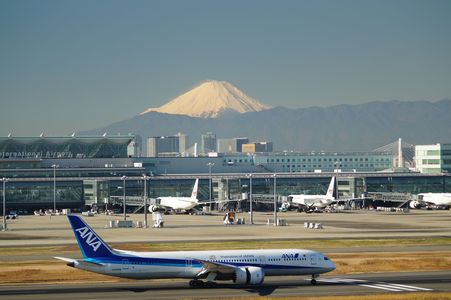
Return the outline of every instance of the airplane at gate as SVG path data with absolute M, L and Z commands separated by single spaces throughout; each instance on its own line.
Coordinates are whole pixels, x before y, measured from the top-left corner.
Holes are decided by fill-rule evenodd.
M 237 284 L 244 285 L 258 285 L 262 284 L 266 276 L 297 275 L 311 275 L 311 283 L 316 285 L 316 279 L 320 274 L 329 272 L 335 269 L 334 263 L 321 253 L 312 250 L 290 249 L 258 250 L 186 251 L 160 252 L 139 252 L 111 249 L 94 231 L 83 219 L 75 215 L 67 215 L 83 257 L 82 259 L 75 259 L 60 257 L 54 257 L 67 262 L 68 266 L 79 269 L 111 276 L 135 279 L 158 279 L 181 278 L 190 279 L 189 283 L 190 287 L 212 287 L 217 281 L 230 280 Z
M 308 210 L 314 208 L 324 208 L 331 204 L 335 199 L 333 195 L 334 194 L 335 182 L 336 177 L 334 175 L 331 179 L 326 195 L 309 195 L 305 194 L 295 195 L 288 195 L 288 199 L 292 206 L 293 205 L 298 206 L 299 212 L 301 209 Z
M 163 197 L 159 197 L 155 199 L 155 203 L 149 206 L 149 212 L 155 212 L 161 209 L 165 209 L 180 210 L 187 211 L 191 210 L 200 203 L 197 198 L 199 179 L 197 178 L 194 185 L 192 190 L 191 197 L 177 197 L 171 196 Z
M 451 193 L 422 193 L 418 194 L 419 198 L 421 199 L 412 201 L 409 204 L 411 208 L 419 208 L 424 207 L 430 205 L 434 205 L 439 207 L 443 207 L 447 208 L 451 207 Z

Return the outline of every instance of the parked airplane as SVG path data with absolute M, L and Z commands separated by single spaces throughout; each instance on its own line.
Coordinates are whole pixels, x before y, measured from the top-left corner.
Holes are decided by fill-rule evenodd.
M 419 195 L 418 193 L 419 198 L 418 200 L 414 200 L 410 202 L 410 207 L 413 208 L 419 208 L 424 207 L 429 205 L 433 205 L 441 207 L 451 207 L 451 193 L 420 193 Z
M 333 195 L 334 194 L 335 182 L 336 177 L 334 175 L 331 179 L 326 195 L 308 195 L 304 194 L 296 195 L 289 195 L 288 198 L 290 205 L 298 206 L 298 210 L 301 211 L 303 210 L 306 211 L 314 209 L 320 209 L 324 208 L 332 203 L 335 199 Z
M 159 197 L 154 199 L 154 203 L 149 206 L 149 212 L 155 212 L 161 209 L 166 209 L 179 210 L 188 211 L 192 209 L 199 204 L 197 197 L 199 179 L 196 179 L 191 195 L 191 197 L 175 197 L 171 196 L 165 197 Z
M 316 251 L 295 249 L 261 250 L 184 251 L 164 252 L 139 252 L 111 249 L 80 217 L 73 215 L 67 215 L 83 257 L 82 259 L 75 259 L 60 257 L 54 257 L 67 262 L 68 266 L 83 270 L 112 276 L 136 279 L 157 279 L 180 278 L 191 279 L 189 283 L 190 287 L 212 287 L 216 281 L 225 280 L 232 280 L 235 284 L 252 285 L 258 285 L 263 283 L 265 276 L 295 275 L 311 275 L 311 283 L 316 284 L 316 278 L 323 273 L 329 272 L 335 269 L 334 263 L 321 253 Z

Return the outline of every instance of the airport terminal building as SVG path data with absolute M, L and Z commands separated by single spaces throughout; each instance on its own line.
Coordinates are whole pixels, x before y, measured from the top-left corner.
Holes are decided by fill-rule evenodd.
M 235 199 L 248 192 L 251 181 L 249 174 L 252 174 L 252 189 L 255 194 L 274 194 L 274 178 L 276 178 L 276 194 L 282 196 L 297 193 L 320 194 L 325 192 L 331 176 L 337 175 L 339 196 L 357 197 L 366 192 L 386 192 L 409 193 L 432 192 L 451 192 L 451 177 L 446 173 L 432 174 L 410 173 L 397 173 L 390 170 L 393 164 L 393 154 L 386 152 L 319 153 L 250 153 L 218 154 L 211 157 L 139 157 L 133 154 L 137 152 L 130 145 L 137 145 L 134 136 L 60 137 L 42 137 L 18 138 L 8 137 L 0 138 L 0 179 L 4 180 L 6 201 L 8 209 L 25 209 L 30 211 L 42 208 L 53 208 L 54 196 L 58 208 L 83 208 L 87 206 L 119 203 L 125 188 L 127 198 L 131 201 L 142 201 L 144 186 L 143 174 L 151 177 L 147 182 L 149 197 L 176 195 L 189 195 L 195 178 L 200 178 L 199 200 L 208 200 L 210 195 L 209 184 L 212 179 L 212 198 L 218 200 Z

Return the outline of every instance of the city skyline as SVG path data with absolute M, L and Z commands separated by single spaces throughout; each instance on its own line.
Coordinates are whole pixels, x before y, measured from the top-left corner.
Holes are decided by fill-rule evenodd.
M 3 54 L 0 58 L 0 98 L 3 107 L 0 111 L 0 135 L 25 135 L 36 136 L 43 132 L 49 135 L 67 135 L 73 132 L 97 128 L 134 116 L 149 107 L 157 107 L 204 81 L 210 79 L 229 81 L 257 100 L 270 105 L 294 108 L 395 100 L 409 101 L 420 100 L 435 101 L 451 97 L 451 36 L 451 2 L 437 1 L 285 1 L 276 3 L 271 1 L 232 1 L 225 3 L 206 1 L 38 1 L 0 1 L 0 33 Z

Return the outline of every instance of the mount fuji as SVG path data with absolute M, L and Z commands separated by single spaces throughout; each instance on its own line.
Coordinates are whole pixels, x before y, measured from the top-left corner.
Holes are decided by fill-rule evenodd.
M 202 83 L 189 91 L 182 94 L 169 102 L 158 108 L 149 108 L 139 115 L 144 115 L 150 112 L 155 112 L 204 118 L 216 118 L 226 114 L 235 113 L 241 113 L 256 112 L 272 108 L 262 103 L 247 95 L 239 89 L 226 81 L 209 80 Z

